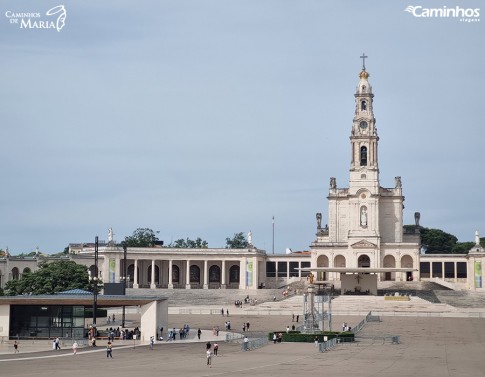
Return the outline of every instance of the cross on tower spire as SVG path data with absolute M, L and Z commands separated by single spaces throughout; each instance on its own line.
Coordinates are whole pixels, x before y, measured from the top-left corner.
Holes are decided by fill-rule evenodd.
M 366 53 L 363 53 L 362 56 L 359 57 L 363 59 L 363 70 L 367 69 L 365 67 L 365 59 L 369 57 L 364 54 Z

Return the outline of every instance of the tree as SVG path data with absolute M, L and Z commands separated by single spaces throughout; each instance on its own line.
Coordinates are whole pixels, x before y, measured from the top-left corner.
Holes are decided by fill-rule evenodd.
M 138 228 L 133 232 L 132 236 L 127 236 L 124 241 L 127 247 L 153 247 L 159 240 L 152 229 L 146 228 Z
M 199 236 L 195 241 L 188 238 L 184 240 L 185 239 L 179 239 L 175 241 L 174 241 L 173 245 L 169 245 L 172 247 L 177 248 L 200 248 L 204 249 L 208 248 L 208 244 L 206 240 L 202 240 Z
M 226 238 L 226 248 L 240 249 L 247 248 L 248 248 L 249 245 L 245 237 L 243 232 L 238 232 L 240 233 L 235 233 L 232 239 L 230 238 Z
M 63 260 L 50 263 L 44 262 L 39 265 L 39 271 L 24 273 L 21 279 L 8 281 L 5 287 L 5 293 L 10 296 L 14 295 L 29 294 L 52 294 L 73 289 L 80 289 L 89 290 L 89 278 L 86 266 L 78 264 L 73 261 Z
M 419 227 L 421 240 L 421 244 L 426 247 L 426 253 L 431 254 L 466 254 L 474 246 L 475 242 L 457 242 L 457 237 L 439 229 L 432 229 L 423 227 Z M 414 232 L 417 227 L 414 225 L 405 225 L 404 229 Z M 480 238 L 480 243 L 483 247 L 485 243 L 485 238 Z

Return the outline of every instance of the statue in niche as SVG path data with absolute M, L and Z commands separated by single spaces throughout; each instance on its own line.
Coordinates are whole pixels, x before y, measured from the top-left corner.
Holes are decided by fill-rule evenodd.
M 316 213 L 317 227 L 317 229 L 321 229 L 321 225 L 322 215 L 321 213 Z
M 475 232 L 475 245 L 478 246 L 480 245 L 480 237 L 479 232 L 477 229 Z
M 113 242 L 113 229 L 110 227 L 108 230 L 108 241 L 109 243 Z
M 367 227 L 367 210 L 365 206 L 361 208 L 360 221 L 362 227 Z
M 402 177 L 398 176 L 396 177 L 395 178 L 395 188 L 401 188 L 402 186 L 401 178 Z
M 335 177 L 331 177 L 330 180 L 330 189 L 336 189 L 337 185 L 336 183 L 336 179 Z

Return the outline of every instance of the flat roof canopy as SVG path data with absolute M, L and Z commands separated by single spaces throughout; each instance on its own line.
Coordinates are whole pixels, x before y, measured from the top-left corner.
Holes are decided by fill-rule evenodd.
M 0 297 L 0 305 L 80 305 L 89 306 L 93 304 L 94 295 L 91 294 L 84 295 L 70 295 L 55 294 L 51 295 L 44 295 L 6 296 Z M 97 295 L 97 307 L 133 306 L 144 305 L 154 301 L 163 301 L 168 299 L 166 297 L 156 296 L 126 296 L 122 295 L 118 296 L 112 295 Z
M 299 268 L 299 270 L 307 272 L 315 271 L 318 272 L 328 272 L 351 273 L 375 273 L 396 272 L 407 272 L 418 271 L 417 269 L 409 268 L 363 268 L 365 267 L 357 268 L 335 267 L 317 267 L 313 268 Z

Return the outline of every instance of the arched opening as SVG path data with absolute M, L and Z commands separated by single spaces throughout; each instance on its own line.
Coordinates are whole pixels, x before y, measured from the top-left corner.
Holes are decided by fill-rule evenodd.
M 325 255 L 319 255 L 317 259 L 317 267 L 329 267 L 329 260 L 327 256 Z M 320 271 L 318 272 L 317 273 L 317 280 L 318 280 L 322 281 L 327 280 L 327 272 Z
M 23 269 L 23 274 L 30 273 L 31 273 L 31 269 L 28 267 L 27 267 Z
M 367 148 L 366 146 L 362 146 L 360 149 L 360 166 L 367 166 Z
M 388 255 L 384 257 L 383 264 L 384 268 L 395 268 L 396 264 L 396 261 L 393 255 Z M 384 280 L 388 281 L 395 280 L 395 277 L 393 272 L 385 272 Z
M 220 283 L 221 281 L 221 271 L 220 267 L 216 265 L 212 265 L 209 269 L 209 283 Z
M 127 273 L 129 280 L 132 284 L 138 284 L 138 281 L 135 281 L 134 276 L 134 264 L 132 264 L 128 266 Z M 138 280 L 140 275 L 139 268 L 139 267 L 137 267 L 137 274 Z
M 361 268 L 370 268 L 370 259 L 368 255 L 360 255 L 358 259 L 358 267 Z
M 230 267 L 229 272 L 229 283 L 239 283 L 240 279 L 240 269 L 238 265 L 234 265 Z
M 191 265 L 190 268 L 190 283 L 200 283 L 200 268 L 196 265 Z
M 334 267 L 346 267 L 346 260 L 344 256 L 342 255 L 337 255 L 334 259 Z
M 88 268 L 88 272 L 91 277 L 99 277 L 99 268 L 94 265 L 92 265 Z
M 413 261 L 412 257 L 408 255 L 404 255 L 401 259 L 401 267 L 403 268 L 407 268 L 412 269 L 413 267 Z M 411 281 L 414 279 L 413 272 L 414 271 L 407 271 L 406 274 L 406 281 Z
M 160 284 L 159 279 L 160 274 L 159 273 L 159 268 L 156 264 L 155 266 L 154 272 L 155 274 L 154 279 L 154 283 L 156 284 Z M 148 282 L 150 285 L 151 281 L 151 274 L 152 268 L 151 264 L 148 268 L 147 275 Z
M 367 104 L 365 100 L 362 100 L 361 103 L 361 109 L 362 111 L 366 111 L 367 109 Z
M 17 267 L 13 267 L 15 268 L 12 268 L 11 275 L 12 273 L 12 279 L 15 280 L 19 280 L 19 269 Z
M 177 265 L 173 265 L 172 268 L 172 275 L 171 280 L 172 278 L 172 284 L 175 283 L 179 283 L 180 281 L 180 270 L 178 266 Z

